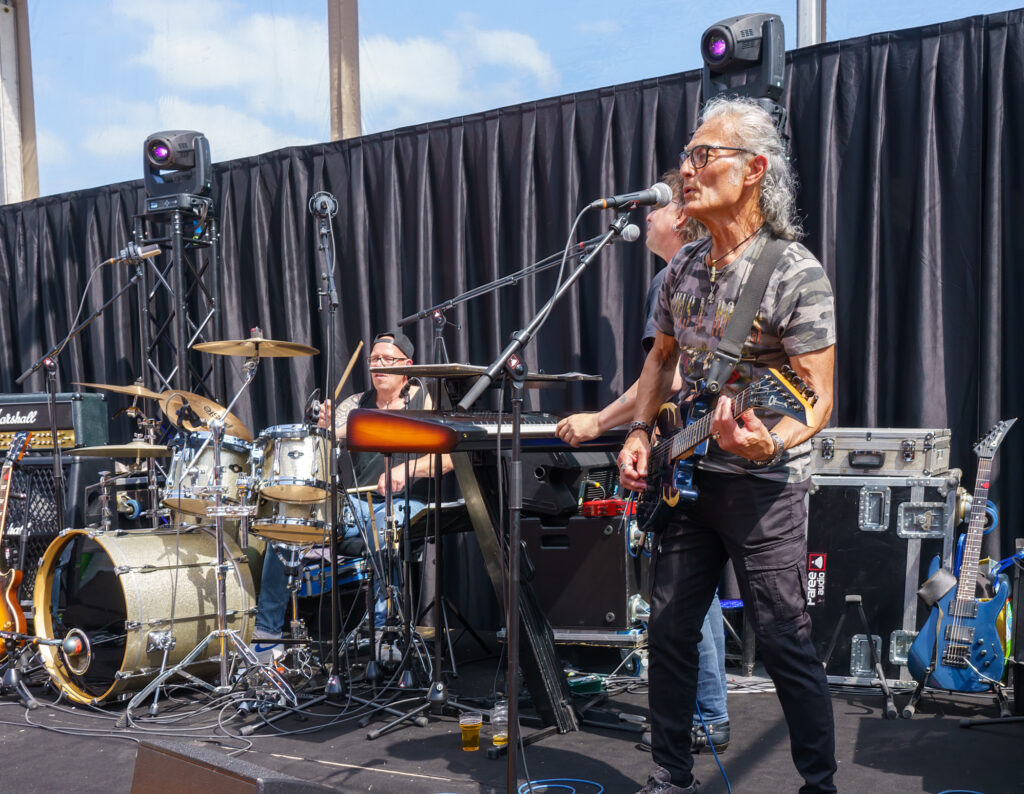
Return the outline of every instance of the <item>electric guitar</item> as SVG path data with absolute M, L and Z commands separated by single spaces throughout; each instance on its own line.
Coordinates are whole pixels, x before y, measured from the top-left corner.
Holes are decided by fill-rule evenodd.
M 959 579 L 935 604 L 925 624 L 912 644 L 908 654 L 908 668 L 919 684 L 960 692 L 979 692 L 987 690 L 1002 679 L 1004 654 L 996 621 L 1008 597 L 1009 585 L 1006 576 L 999 577 L 995 593 L 991 599 L 975 599 L 975 592 L 985 519 L 991 464 L 998 447 L 1016 419 L 1000 421 L 974 448 L 979 463 Z M 929 581 L 940 571 L 940 557 L 936 556 L 929 567 Z
M 18 633 L 26 633 L 26 620 L 17 597 L 17 592 L 22 580 L 22 570 L 11 569 L 0 574 L 0 630 Z M 20 460 L 28 446 L 28 442 L 31 435 L 27 430 L 15 434 L 0 472 L 0 541 L 6 531 L 9 500 L 13 477 L 13 468 L 16 461 Z M 6 642 L 0 641 L 0 663 L 6 659 Z
M 656 439 L 651 448 L 648 466 L 647 489 L 638 495 L 636 511 L 639 528 L 645 532 L 660 531 L 677 505 L 693 503 L 698 495 L 693 480 L 697 460 L 706 453 L 707 441 L 711 436 L 711 408 L 714 400 L 698 395 L 692 401 L 684 418 L 678 406 L 670 402 L 661 406 L 656 422 Z M 790 367 L 784 365 L 781 370 L 769 369 L 757 382 L 753 383 L 733 398 L 732 409 L 734 418 L 752 407 L 793 418 L 807 425 L 813 424 L 813 406 L 818 398 Z

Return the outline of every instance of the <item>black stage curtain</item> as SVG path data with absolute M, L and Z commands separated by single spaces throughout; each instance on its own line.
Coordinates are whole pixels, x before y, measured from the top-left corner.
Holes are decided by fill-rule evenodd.
M 1017 144 L 1024 114 L 1024 10 L 821 45 L 788 54 L 786 96 L 808 246 L 820 257 L 836 287 L 839 323 L 837 425 L 951 427 L 954 433 L 953 461 L 973 483 L 972 442 L 999 418 L 1024 414 L 1016 302 L 1023 296 L 1021 219 L 1024 154 Z M 342 206 L 334 222 L 342 305 L 338 319 L 338 373 L 356 344 L 407 315 L 561 250 L 577 208 L 595 197 L 649 185 L 676 160 L 695 123 L 701 77 L 696 70 L 350 140 L 285 150 L 217 165 L 214 192 L 223 250 L 222 317 L 227 338 L 244 336 L 256 324 L 270 337 L 324 346 L 324 319 L 316 310 L 321 268 L 308 198 L 316 189 L 334 192 Z M 67 330 L 91 267 L 126 245 L 143 193 L 141 181 L 64 194 L 0 208 L 0 281 L 8 306 L 0 322 L 0 391 L 15 391 L 14 378 Z M 602 373 L 603 383 L 532 394 L 528 408 L 598 408 L 638 375 L 644 292 L 658 265 L 641 243 L 620 243 L 601 256 L 553 314 L 525 355 L 532 369 Z M 547 298 L 556 279 L 554 270 L 454 309 L 445 337 L 452 361 L 486 364 Z M 134 297 L 111 310 L 60 358 L 60 381 L 129 382 L 140 370 Z M 240 412 L 254 429 L 298 421 L 304 397 L 325 377 L 322 359 L 268 361 Z M 1023 511 L 1024 427 L 1014 430 L 998 457 L 1004 537 L 1016 536 Z M 88 294 L 89 312 L 129 278 L 127 268 L 105 267 Z M 423 321 L 412 329 L 421 363 L 431 360 L 431 328 Z M 613 215 L 591 213 L 580 227 L 580 239 L 599 233 Z M 358 367 L 348 389 L 365 387 L 366 367 Z M 25 385 L 43 390 L 38 374 Z

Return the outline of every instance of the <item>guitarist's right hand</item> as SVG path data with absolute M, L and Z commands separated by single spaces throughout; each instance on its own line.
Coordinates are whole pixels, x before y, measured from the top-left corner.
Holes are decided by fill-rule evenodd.
M 643 491 L 647 489 L 646 477 L 648 473 L 648 460 L 650 448 L 649 438 L 646 433 L 641 430 L 636 430 L 628 436 L 623 447 L 618 456 L 619 472 L 619 482 L 624 488 L 634 491 Z

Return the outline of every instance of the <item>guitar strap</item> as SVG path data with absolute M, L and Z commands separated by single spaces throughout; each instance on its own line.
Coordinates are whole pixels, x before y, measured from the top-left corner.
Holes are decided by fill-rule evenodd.
M 770 237 L 755 261 L 737 300 L 733 313 L 714 354 L 705 379 L 704 392 L 716 396 L 720 393 L 722 385 L 727 382 L 740 359 L 743 344 L 752 326 L 756 312 L 764 296 L 769 279 L 781 261 L 781 257 L 791 241 L 774 237 Z

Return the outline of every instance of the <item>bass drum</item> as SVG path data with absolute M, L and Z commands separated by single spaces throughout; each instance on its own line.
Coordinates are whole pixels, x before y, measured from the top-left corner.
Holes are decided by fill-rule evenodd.
M 51 678 L 72 701 L 93 705 L 127 691 L 141 689 L 159 673 L 164 651 L 152 647 L 152 635 L 170 631 L 176 643 L 167 656 L 167 668 L 177 664 L 217 627 L 216 539 L 205 527 L 185 532 L 151 532 L 109 533 L 69 530 L 54 540 L 43 556 L 36 580 L 33 600 L 36 632 L 46 639 L 63 638 L 71 628 L 85 632 L 92 650 L 91 662 L 81 675 L 71 671 L 55 646 L 38 647 Z M 235 631 L 245 643 L 250 643 L 254 625 L 255 602 L 253 582 L 245 556 L 231 539 L 225 536 L 227 629 Z M 187 671 L 198 677 L 219 673 L 219 664 L 207 660 L 219 653 L 220 642 L 211 642 Z

